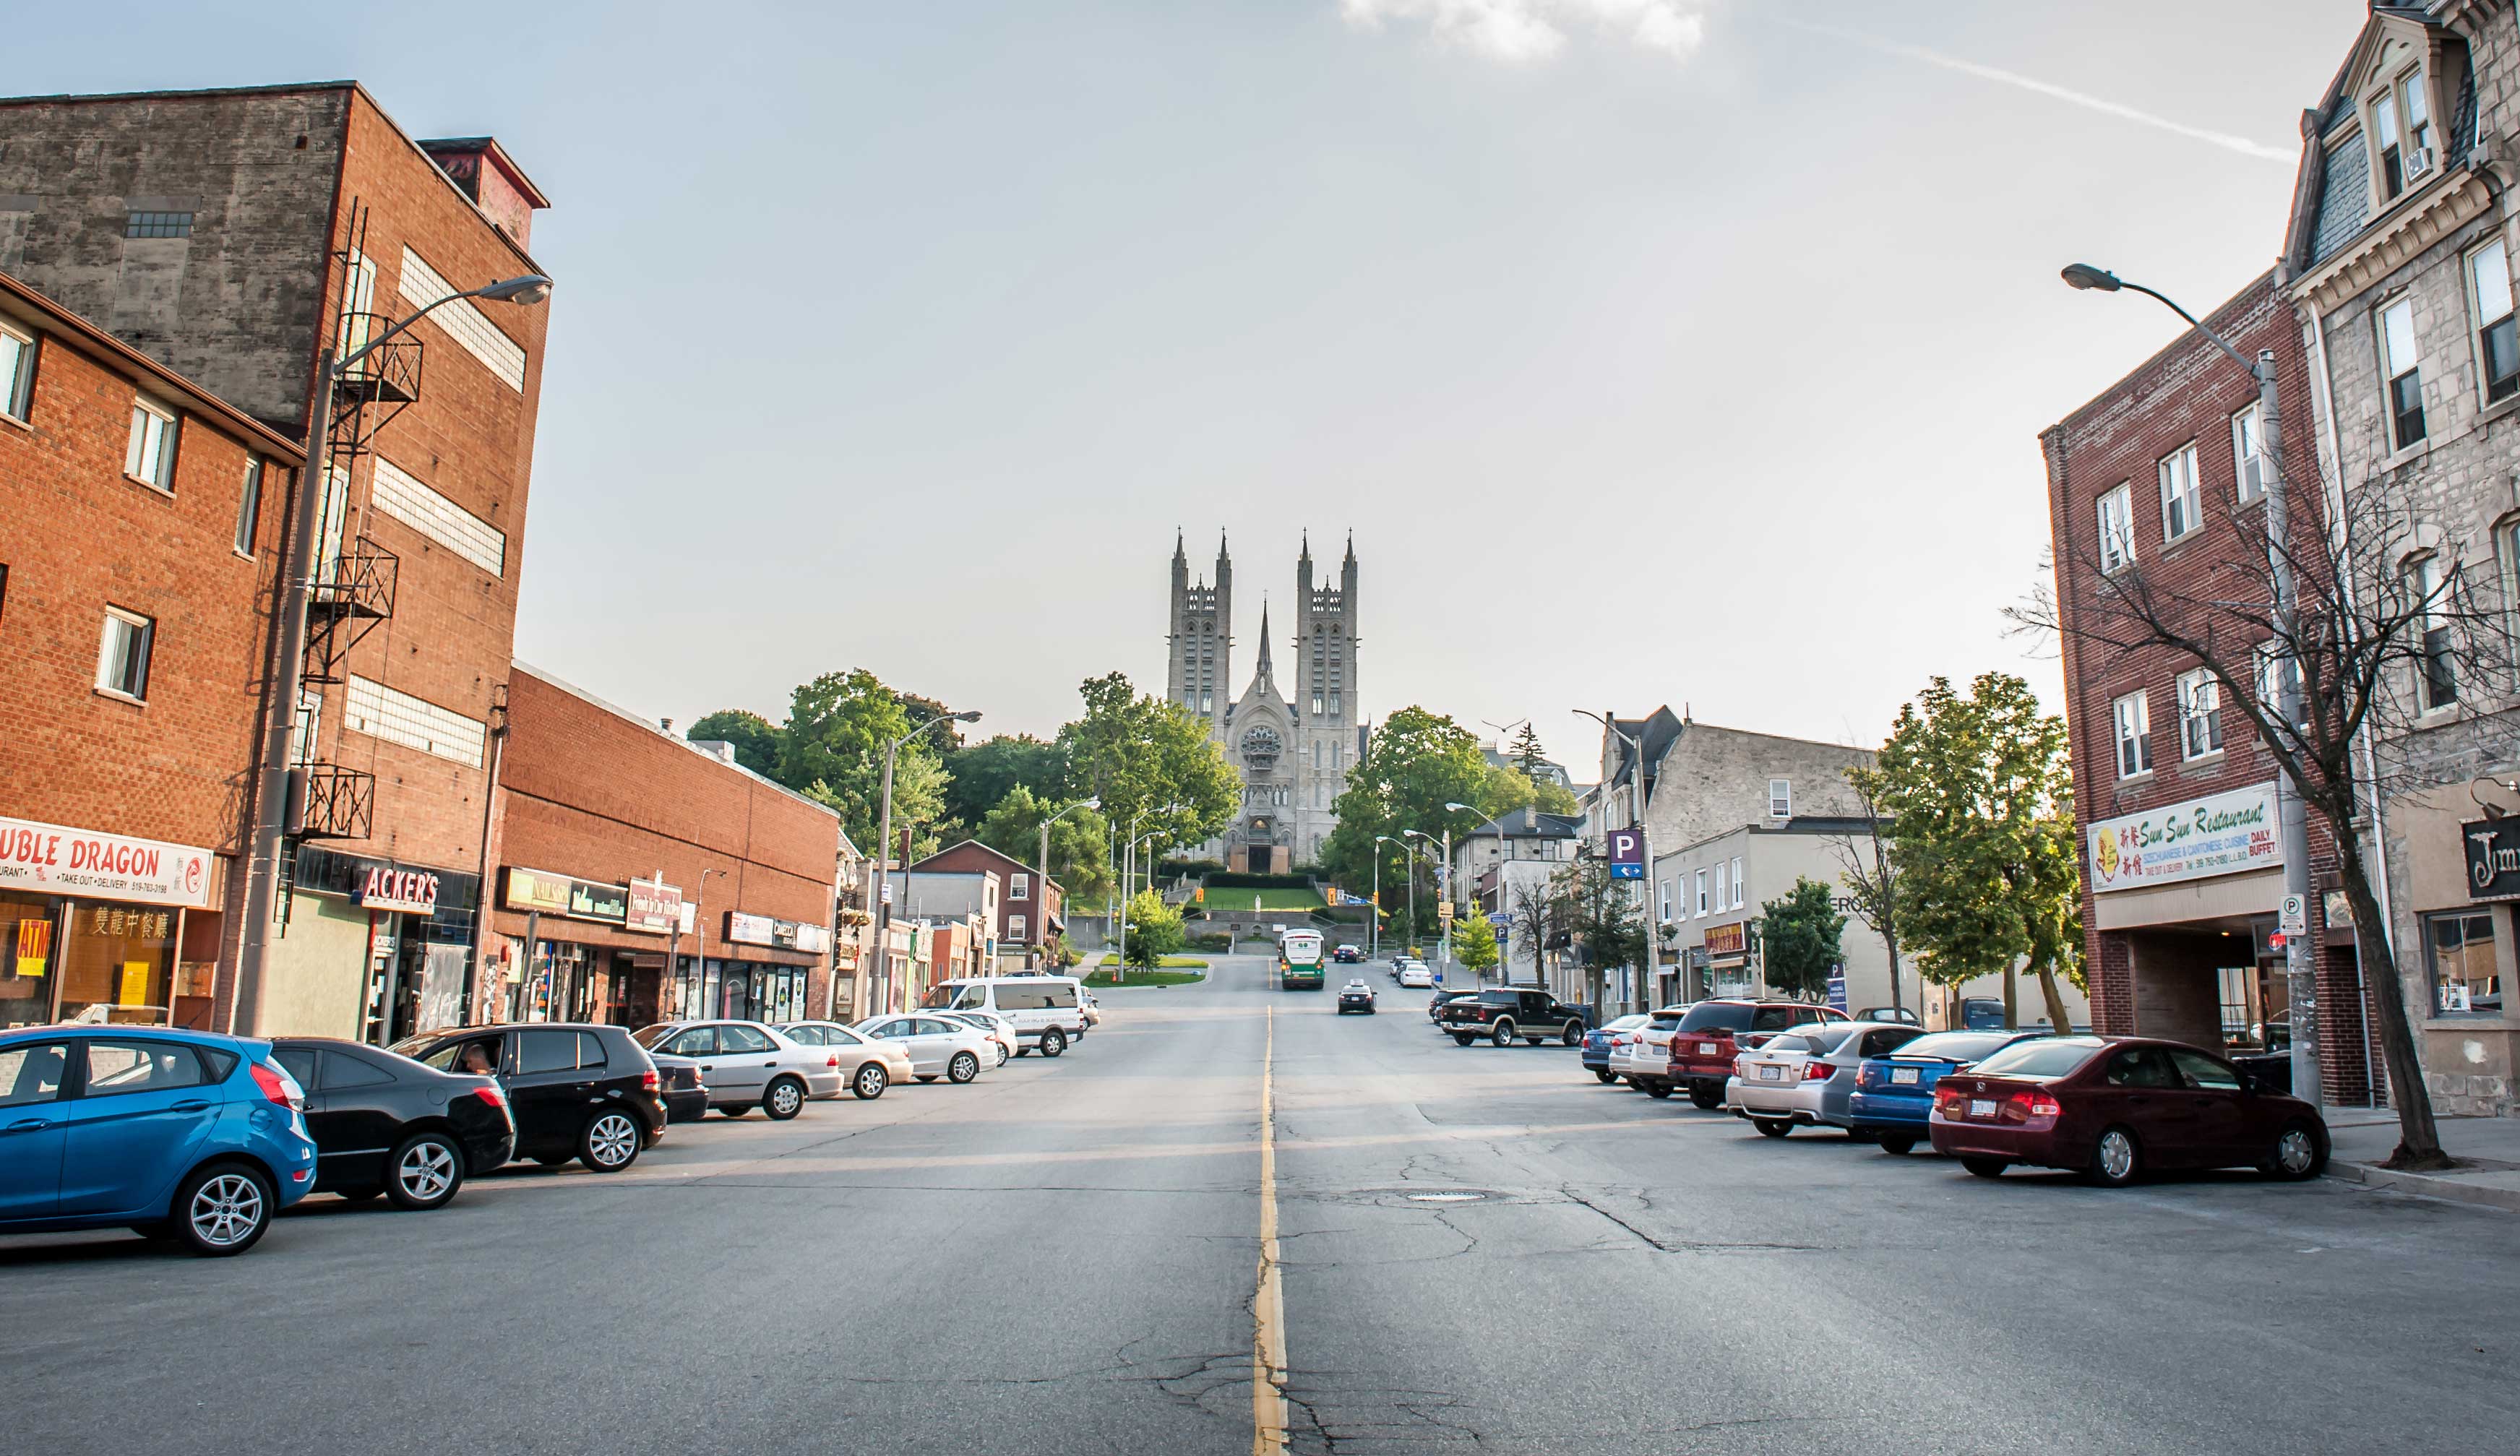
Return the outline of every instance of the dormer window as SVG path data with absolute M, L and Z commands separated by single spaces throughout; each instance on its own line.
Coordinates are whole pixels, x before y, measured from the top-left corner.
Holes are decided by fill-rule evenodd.
M 2379 201 L 2392 201 L 2435 172 L 2438 139 L 2432 116 L 2425 70 L 2419 60 L 2407 64 L 2414 55 L 2412 48 L 2402 43 L 2390 46 L 2373 74 L 2378 88 L 2365 96 Z

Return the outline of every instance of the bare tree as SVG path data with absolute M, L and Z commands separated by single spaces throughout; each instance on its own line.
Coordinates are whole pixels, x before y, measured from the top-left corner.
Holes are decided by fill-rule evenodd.
M 2512 691 L 2512 610 L 2491 569 L 2471 569 L 2455 541 L 2429 527 L 2406 481 L 2378 469 L 2317 509 L 2296 508 L 2281 540 L 2269 528 L 2264 510 L 2227 504 L 2223 513 L 2239 550 L 2205 566 L 2173 572 L 2135 554 L 2132 542 L 2104 542 L 2069 523 L 2072 567 L 2008 614 L 2023 630 L 2056 633 L 2086 652 L 2119 656 L 2163 648 L 2211 674 L 2219 715 L 2239 717 L 2332 837 L 2373 1002 L 2401 1137 L 2389 1167 L 2446 1168 L 2397 961 L 2386 932 L 2358 822 L 2362 798 L 2429 784 L 2418 770 L 2389 746 L 2405 730 L 2467 697 Z M 2291 722 L 2275 708 L 2282 685 L 2296 686 L 2300 711 Z M 2293 599 L 2279 600 L 2278 585 L 2289 575 Z M 2316 1027 L 2296 1024 L 2294 1037 L 2316 1037 Z
M 1883 940 L 1888 959 L 1892 1009 L 1903 1009 L 1900 980 L 1901 949 L 1894 919 L 1901 890 L 1899 875 L 1881 839 L 1883 821 L 1871 793 L 1859 775 L 1847 775 L 1858 798 L 1866 827 L 1860 835 L 1853 833 L 1822 836 L 1839 866 L 1841 879 L 1852 912 Z
M 1513 915 L 1514 941 L 1528 946 L 1533 969 L 1533 985 L 1547 985 L 1545 955 L 1550 935 L 1564 929 L 1564 898 L 1553 880 L 1524 880 L 1509 883 L 1508 896 Z M 1509 961 L 1505 971 L 1507 983 L 1511 985 Z

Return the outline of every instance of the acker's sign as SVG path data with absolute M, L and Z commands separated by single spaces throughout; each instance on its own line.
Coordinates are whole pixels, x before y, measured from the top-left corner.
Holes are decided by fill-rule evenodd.
M 2520 817 L 2472 821 L 2461 825 L 2470 899 L 2478 901 L 2520 900 Z
M 1746 955 L 1746 931 L 1743 922 L 1734 923 L 1708 928 L 1704 936 L 1704 948 L 1709 956 Z
M 210 904 L 213 860 L 209 850 L 0 816 L 0 888 L 45 894 L 206 908 Z
M 2274 782 L 2270 782 L 2091 824 L 2088 831 L 2090 880 L 2095 892 L 2134 889 L 2281 865 L 2282 860 Z
M 373 863 L 366 869 L 359 882 L 357 901 L 366 909 L 434 915 L 440 887 L 437 875 L 429 871 L 401 869 Z

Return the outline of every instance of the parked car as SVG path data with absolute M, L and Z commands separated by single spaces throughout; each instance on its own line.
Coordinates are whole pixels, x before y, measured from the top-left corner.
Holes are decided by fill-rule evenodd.
M 1921 1021 L 1916 1012 L 1904 1007 L 1875 1006 L 1862 1009 L 1855 1014 L 1855 1020 L 1893 1023 L 1913 1026 L 1921 1026 Z
M 807 1101 L 838 1097 L 847 1083 L 837 1054 L 828 1048 L 803 1045 L 765 1024 L 742 1019 L 660 1023 L 640 1029 L 633 1038 L 653 1056 L 694 1063 L 707 1090 L 707 1106 L 730 1118 L 742 1117 L 758 1105 L 774 1120 L 785 1121 L 799 1115 Z
M 640 1152 L 663 1138 L 666 1123 L 659 1072 L 645 1049 L 621 1027 L 598 1024 L 552 1023 L 424 1031 L 391 1048 L 440 1072 L 494 1076 L 506 1093 L 518 1133 L 512 1156 L 555 1166 L 576 1159 L 593 1172 L 617 1172 L 632 1166 Z
M 1416 957 L 1403 953 L 1395 953 L 1390 960 L 1390 977 L 1396 983 L 1401 981 L 1405 972 L 1412 966 L 1424 966 L 1424 962 Z M 1431 978 L 1431 968 L 1429 974 Z
M 1615 1018 L 1602 1026 L 1588 1031 L 1581 1043 L 1580 1054 L 1582 1066 L 1604 1084 L 1618 1081 L 1618 1074 L 1609 1069 L 1609 1059 L 1613 1040 L 1621 1035 L 1642 1027 L 1651 1019 L 1646 1013 L 1633 1013 Z
M 973 1010 L 937 1013 L 948 1020 L 957 1021 L 973 1027 L 988 1037 L 997 1053 L 995 1065 L 1002 1066 L 1014 1055 L 1019 1043 L 1011 1020 L 991 1012 Z
M 1893 1054 L 1927 1036 L 1921 1025 L 1898 1022 L 1867 1023 L 1859 1019 L 1853 1034 L 1818 1058 L 1832 1069 L 1820 1081 L 1819 1125 L 1846 1129 L 1851 1137 L 1869 1140 L 1854 1130 L 1851 1108 L 1861 1066 L 1868 1059 Z
M 124 1026 L 54 1026 L 0 1033 L 0 1233 L 38 1233 L 120 1226 L 213 1257 L 241 1254 L 260 1240 L 277 1212 L 299 1201 L 315 1184 L 319 1152 L 305 1123 L 303 1090 L 261 1041 L 208 1034 Z
M 1428 1003 L 1427 1012 L 1429 1022 L 1435 1024 L 1439 1031 L 1443 1030 L 1440 1013 L 1444 1007 L 1457 1000 L 1477 995 L 1478 992 L 1465 990 L 1445 990 L 1435 992 Z
M 1076 977 L 1034 975 L 949 980 L 932 987 L 922 1000 L 921 1011 L 984 1010 L 1007 1016 L 1014 1025 L 1018 1037 L 1017 1056 L 1036 1050 L 1049 1057 L 1059 1056 L 1089 1030 L 1083 1007 L 1085 993 Z
M 858 1023 L 854 1029 L 867 1037 L 897 1042 L 909 1053 L 914 1077 L 922 1082 L 933 1082 L 940 1075 L 956 1084 L 968 1083 L 978 1076 L 986 1058 L 994 1058 L 994 1045 L 979 1029 L 930 1013 L 878 1016 Z
M 1375 1012 L 1375 992 L 1361 979 L 1350 981 L 1341 991 L 1338 998 L 1337 1011 L 1342 1015 L 1355 1011 L 1370 1015 Z
M 359 1201 L 382 1194 L 402 1210 L 431 1210 L 450 1202 L 472 1171 L 495 1169 L 510 1161 L 517 1132 L 504 1091 L 494 1077 L 450 1075 L 389 1051 L 342 1039 L 284 1037 L 272 1040 L 272 1058 L 291 1073 L 305 1094 L 304 1118 L 319 1152 L 313 1190 Z
M 1695 1107 L 1709 1111 L 1721 1106 L 1735 1056 L 1793 1026 L 1809 1022 L 1846 1022 L 1846 1014 L 1831 1008 L 1791 1001 L 1722 998 L 1699 1001 L 1691 1006 L 1672 1035 L 1665 1078 L 1675 1086 L 1686 1086 Z
M 1798 1125 L 1847 1125 L 1846 1113 L 1858 1066 L 1866 1055 L 1885 1055 L 1924 1034 L 1919 1027 L 1856 1021 L 1808 1023 L 1794 1027 L 1737 1057 L 1735 1076 L 1727 1082 L 1726 1101 L 1767 1136 L 1784 1136 Z
M 668 1124 L 698 1122 L 707 1112 L 707 1089 L 696 1064 L 683 1062 L 680 1058 L 658 1063 L 661 1083 L 660 1096 L 666 1106 Z
M 1670 1039 L 1694 1003 L 1680 1003 L 1649 1012 L 1643 1025 L 1623 1035 L 1611 1045 L 1608 1062 L 1612 1077 L 1657 1098 L 1667 1097 L 1677 1084 L 1670 1080 Z
M 1081 1039 L 1089 1030 L 1100 1026 L 1102 1019 L 1099 1001 L 1080 984 L 1078 990 L 1078 1007 L 1081 1023 L 1077 1036 Z
M 1938 1085 L 1929 1126 L 1933 1145 L 1978 1176 L 1996 1177 L 2015 1163 L 2072 1169 L 2104 1186 L 2124 1186 L 2150 1170 L 2250 1166 L 2272 1177 L 2306 1180 L 2324 1169 L 2330 1139 L 2317 1107 L 2289 1095 L 2259 1088 L 2223 1058 L 2201 1048 L 2156 1039 L 2068 1036 L 2037 1038 L 1997 1052 Z
M 872 1039 L 847 1027 L 828 1021 L 809 1021 L 781 1024 L 776 1030 L 806 1047 L 823 1049 L 838 1060 L 837 1069 L 853 1095 L 864 1101 L 879 1097 L 892 1082 L 911 1079 L 915 1073 L 907 1044 L 890 1039 Z
M 1437 1012 L 1438 1023 L 1462 1047 L 1483 1037 L 1502 1049 L 1518 1039 L 1533 1045 L 1552 1039 L 1571 1048 L 1580 1044 L 1587 1025 L 1583 1009 L 1560 1002 L 1547 990 L 1491 988 L 1450 1002 Z
M 1399 985 L 1404 989 L 1430 989 L 1435 985 L 1433 969 L 1423 962 L 1412 961 L 1401 968 L 1398 979 Z
M 1991 997 L 1969 997 L 1961 999 L 1958 1008 L 1958 1029 L 1977 1031 L 2005 1030 L 2005 1025 L 2002 1000 Z
M 1870 1138 L 1888 1154 L 1905 1155 L 1927 1136 L 1935 1087 L 1943 1078 L 2010 1045 L 2044 1036 L 2039 1032 L 1957 1032 L 1927 1033 L 1886 1055 L 1860 1062 L 1848 1106 L 1846 1125 L 1853 1136 Z

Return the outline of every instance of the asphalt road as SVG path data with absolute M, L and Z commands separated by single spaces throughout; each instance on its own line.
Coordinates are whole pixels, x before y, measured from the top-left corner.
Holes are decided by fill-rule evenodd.
M 201 1261 L 111 1235 L 0 1240 L 0 1327 L 11 1334 L 0 1449 L 61 1453 L 246 1449 L 548 1452 L 1249 1452 L 1277 1402 L 1253 1382 L 1255 1341 L 1282 1340 L 1290 1449 L 1303 1452 L 2275 1452 L 2508 1450 L 2520 1408 L 2512 1378 L 2520 1224 L 2511 1215 L 2321 1182 L 2300 1187 L 2216 1174 L 2109 1193 L 2041 1174 L 1984 1182 L 1927 1156 L 1901 1160 L 1810 1132 L 1773 1143 L 1731 1119 L 1596 1084 L 1562 1048 L 1457 1048 L 1372 967 L 1385 1014 L 1338 1018 L 1328 997 L 1269 993 L 1260 961 L 1233 959 L 1201 987 L 1105 993 L 1106 1025 L 1056 1063 L 1025 1057 L 967 1087 L 903 1085 L 876 1103 L 816 1103 L 801 1119 L 681 1125 L 625 1176 L 521 1170 L 474 1180 L 450 1209 L 421 1216 L 313 1197 L 244 1258 Z M 1263 1207 L 1277 1214 L 1282 1292 L 1258 1298 Z M 1261 1178 L 1263 1072 L 1270 1085 L 1272 1179 Z

